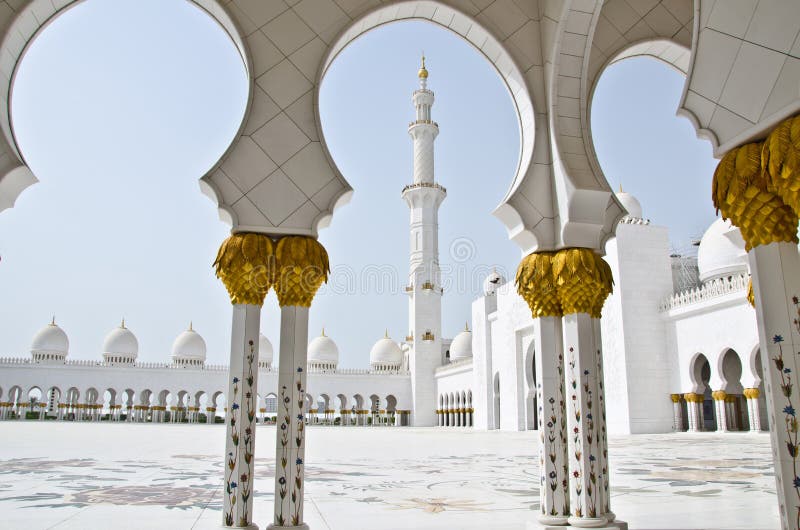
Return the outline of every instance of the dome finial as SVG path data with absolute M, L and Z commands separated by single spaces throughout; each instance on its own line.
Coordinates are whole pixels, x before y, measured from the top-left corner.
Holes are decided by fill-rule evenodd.
M 388 332 L 388 328 L 385 328 L 385 333 L 384 338 L 386 338 L 386 339 L 390 338 Z
M 424 51 L 422 52 L 421 61 L 421 66 L 418 72 L 418 77 L 421 79 L 427 79 L 428 75 L 428 72 L 425 65 L 425 58 Z
M 125 329 L 126 327 L 125 322 L 125 318 L 123 317 L 121 321 L 121 323 L 120 328 Z
M 193 321 L 190 320 L 189 328 L 188 329 L 189 331 L 193 331 Z
M 321 336 L 324 337 L 326 336 L 325 332 L 325 328 L 323 325 L 321 332 Z
M 623 188 L 621 183 L 619 183 L 619 193 L 624 193 Z
M 50 325 L 53 326 L 55 326 L 56 325 L 55 320 L 55 315 L 53 315 L 52 318 Z
M 465 321 L 465 326 L 464 331 L 469 332 L 470 330 L 469 331 L 468 321 Z

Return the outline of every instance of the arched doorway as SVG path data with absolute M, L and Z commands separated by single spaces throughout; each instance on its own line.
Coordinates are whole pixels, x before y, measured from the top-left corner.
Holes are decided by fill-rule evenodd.
M 742 374 L 742 362 L 737 352 L 732 349 L 727 349 L 721 357 L 720 361 L 722 378 L 725 383 L 723 389 L 726 394 L 724 402 L 727 429 L 733 431 L 749 430 L 749 420 L 746 400 L 743 394 L 744 390 L 741 380 Z

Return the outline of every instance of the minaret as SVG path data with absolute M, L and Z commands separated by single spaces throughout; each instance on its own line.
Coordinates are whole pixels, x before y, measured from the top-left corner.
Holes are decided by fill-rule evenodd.
M 431 118 L 431 110 L 434 100 L 434 93 L 427 89 L 428 73 L 423 55 L 421 68 L 418 73 L 420 87 L 412 94 L 417 118 L 409 125 L 408 131 L 413 140 L 413 183 L 403 189 L 402 196 L 410 208 L 410 268 L 407 292 L 409 296 L 409 320 L 412 349 L 410 353 L 410 364 L 412 391 L 412 424 L 416 426 L 432 426 L 437 424 L 434 369 L 441 365 L 441 300 L 442 292 L 438 253 L 438 208 L 446 196 L 446 189 L 434 182 L 434 141 L 439 131 L 438 126 Z

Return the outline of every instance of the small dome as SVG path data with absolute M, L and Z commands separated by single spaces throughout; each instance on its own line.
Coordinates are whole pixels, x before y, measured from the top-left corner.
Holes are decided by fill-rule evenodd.
M 634 196 L 629 193 L 622 191 L 622 187 L 616 195 L 617 198 L 622 205 L 628 212 L 628 217 L 639 219 L 643 218 L 642 208 L 640 203 Z
M 697 258 L 699 273 L 699 279 L 703 282 L 730 275 L 748 272 L 747 255 L 744 248 L 745 244 L 738 228 L 734 227 L 727 221 L 720 218 L 713 222 L 703 235 L 699 246 Z
M 274 353 L 273 346 L 267 337 L 260 333 L 259 340 L 259 362 L 266 363 L 273 363 Z
M 189 329 L 181 333 L 174 342 L 172 348 L 172 354 L 173 358 L 180 358 L 206 361 L 206 344 L 204 340 L 193 328 L 191 323 Z
M 387 332 L 384 337 L 375 343 L 370 352 L 370 364 L 388 364 L 399 365 L 403 359 L 403 352 L 398 344 L 389 337 Z
M 38 331 L 33 340 L 31 346 L 31 354 L 54 354 L 66 356 L 69 348 L 69 341 L 67 335 L 59 326 L 55 324 L 55 320 Z
M 486 278 L 483 286 L 484 290 L 484 294 L 488 296 L 496 293 L 498 287 L 506 283 L 506 279 L 494 269 Z
M 329 364 L 338 364 L 339 352 L 337 345 L 330 337 L 326 336 L 323 328 L 322 334 L 311 341 L 308 346 L 308 363 L 312 362 Z
M 138 341 L 134 334 L 126 327 L 123 319 L 120 326 L 111 331 L 105 338 L 103 345 L 103 353 L 107 354 L 122 355 L 136 357 L 138 354 Z
M 472 357 L 472 334 L 467 325 L 465 325 L 465 329 L 454 338 L 450 346 L 450 359 L 453 361 Z

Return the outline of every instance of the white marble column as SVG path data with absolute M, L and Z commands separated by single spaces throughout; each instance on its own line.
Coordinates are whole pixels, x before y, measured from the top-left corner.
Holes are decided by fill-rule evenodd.
M 717 431 L 720 432 L 729 432 L 729 417 L 726 404 L 727 393 L 721 390 L 719 390 L 712 392 L 712 398 L 714 402 Z
M 565 416 L 564 359 L 563 355 L 561 317 L 548 316 L 534 319 L 534 343 L 537 349 L 534 359 L 536 364 L 538 416 L 540 479 L 539 483 L 540 503 L 539 523 L 546 525 L 566 525 L 570 512 L 567 467 L 567 420 Z
M 594 528 L 606 525 L 605 510 L 599 489 L 603 479 L 599 460 L 598 425 L 599 407 L 596 394 L 597 382 L 597 348 L 591 315 L 587 313 L 574 313 L 563 316 L 563 340 L 566 381 L 566 415 L 567 419 L 570 504 L 569 525 L 581 528 Z
M 681 432 L 685 430 L 683 424 L 683 420 L 681 406 L 681 394 L 671 394 L 670 397 L 673 404 L 673 416 L 674 428 L 675 432 Z
M 257 365 L 261 306 L 248 304 L 233 304 L 230 364 L 227 399 L 228 405 L 225 418 L 226 428 L 225 484 L 223 494 L 223 525 L 230 527 L 257 529 L 256 525 L 252 523 L 253 491 L 254 481 L 255 421 L 258 370 Z
M 305 463 L 305 424 L 303 410 L 306 392 L 308 329 L 308 320 L 309 308 L 289 305 L 281 307 L 280 350 L 279 365 L 276 457 L 274 523 L 267 528 L 272 529 L 289 527 L 293 528 L 308 529 L 308 525 L 303 522 L 303 509 L 305 485 L 304 471 Z
M 758 400 L 760 396 L 760 392 L 758 388 L 744 388 L 744 395 L 746 399 L 748 410 L 749 430 L 752 432 L 761 432 L 761 423 L 759 403 Z
M 800 299 L 800 259 L 796 243 L 773 243 L 757 246 L 748 253 L 755 296 L 755 307 L 759 334 L 764 384 L 769 415 L 776 420 L 770 424 L 770 430 L 781 519 L 783 528 L 797 528 L 800 510 L 800 440 L 796 424 L 800 401 L 798 397 L 798 377 L 800 365 L 797 353 L 800 349 Z
M 596 361 L 596 384 L 597 412 L 595 419 L 597 426 L 598 457 L 599 471 L 597 480 L 600 499 L 604 508 L 604 515 L 607 521 L 613 522 L 617 516 L 611 511 L 610 490 L 610 468 L 608 454 L 607 427 L 606 418 L 605 387 L 603 355 L 602 348 L 601 322 L 600 318 L 593 318 L 592 323 L 594 334 Z

